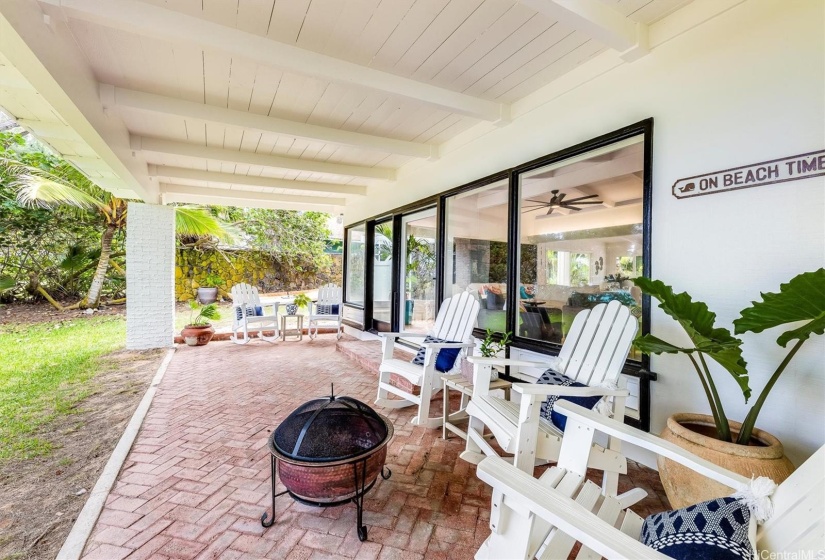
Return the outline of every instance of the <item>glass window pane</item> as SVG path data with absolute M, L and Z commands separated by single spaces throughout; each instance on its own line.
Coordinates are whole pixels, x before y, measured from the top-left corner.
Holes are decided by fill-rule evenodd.
M 349 229 L 347 235 L 347 257 L 346 292 L 347 302 L 359 305 L 364 305 L 365 254 L 365 226 L 362 224 Z
M 597 304 L 617 300 L 630 307 L 634 316 L 641 317 L 641 293 L 628 280 L 642 274 L 644 137 L 640 136 L 523 174 L 519 177 L 520 293 L 517 334 L 523 337 L 562 344 L 576 314 Z M 630 359 L 640 359 L 631 353 Z
M 435 207 L 411 214 L 403 216 L 402 221 L 403 242 L 401 246 L 401 256 L 404 263 L 401 294 L 403 295 L 402 307 L 404 332 L 426 333 L 433 328 L 436 315 L 436 234 L 436 214 Z M 418 344 L 420 339 L 414 341 Z
M 446 230 L 445 279 L 444 296 L 448 297 L 466 291 L 479 301 L 481 309 L 478 318 L 478 327 L 488 329 L 504 333 L 506 326 L 507 260 L 508 186 L 505 180 L 484 187 L 449 197 L 446 201 Z
M 391 319 L 393 255 L 393 232 L 392 221 L 387 221 L 374 225 L 374 255 L 373 272 L 374 276 L 373 295 L 373 319 L 389 323 Z

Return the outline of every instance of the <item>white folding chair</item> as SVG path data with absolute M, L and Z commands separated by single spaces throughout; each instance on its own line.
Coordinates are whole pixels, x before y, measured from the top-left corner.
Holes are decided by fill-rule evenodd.
M 440 307 L 433 330 L 429 333 L 380 333 L 383 338 L 383 355 L 379 370 L 378 394 L 375 404 L 386 407 L 395 408 L 419 406 L 418 415 L 412 420 L 412 424 L 436 428 L 443 424 L 443 417 L 429 418 L 429 410 L 431 397 L 442 388 L 441 375 L 436 369 L 436 359 L 439 351 L 446 348 L 455 348 L 466 351 L 475 347 L 471 334 L 479 311 L 479 303 L 469 293 L 462 293 L 445 300 Z M 428 336 L 449 342 L 435 343 L 423 342 L 426 352 L 423 366 L 393 357 L 394 344 L 399 337 L 412 338 L 424 338 Z M 393 385 L 390 378 L 394 375 L 406 380 L 415 387 L 421 387 L 419 395 Z M 395 399 L 389 398 L 390 393 L 401 398 Z
M 321 322 L 329 323 L 334 322 L 337 327 L 336 338 L 340 339 L 342 335 L 343 297 L 341 287 L 331 283 L 319 288 L 317 301 L 310 304 L 308 323 L 308 333 L 311 339 L 317 338 L 319 326 Z M 333 307 L 338 308 L 333 312 Z
M 278 313 L 278 303 L 262 305 L 257 288 L 248 284 L 243 283 L 232 286 L 231 295 L 233 302 L 233 320 L 231 340 L 237 344 L 247 344 L 251 339 L 251 334 L 255 334 L 264 341 L 275 342 L 279 336 Z M 256 307 L 261 309 L 263 315 L 255 315 Z M 274 331 L 274 336 L 265 335 L 264 331 Z
M 497 452 L 485 437 L 485 428 L 489 429 L 503 450 L 514 455 L 514 466 L 531 475 L 537 463 L 557 460 L 562 441 L 562 432 L 548 420 L 540 416 L 541 403 L 551 395 L 568 396 L 601 396 L 605 399 L 603 409 L 615 418 L 623 419 L 627 392 L 619 376 L 639 324 L 627 307 L 615 301 L 578 312 L 558 356 L 539 362 L 497 358 L 469 357 L 475 365 L 474 391 L 467 409 L 470 418 L 466 448 L 461 457 L 469 462 L 478 463 L 486 456 L 498 456 Z M 522 395 L 519 403 L 492 396 L 489 391 L 490 368 L 494 365 L 554 369 L 586 387 L 565 387 L 558 385 L 527 383 L 515 383 L 511 390 Z M 607 494 L 616 495 L 619 473 L 626 473 L 626 460 L 620 453 L 620 442 L 611 440 L 607 449 L 600 447 L 592 454 L 590 467 L 605 471 L 604 483 Z M 624 497 L 627 506 L 646 495 L 640 490 L 633 490 Z
M 576 559 L 663 559 L 670 558 L 638 542 L 644 520 L 615 499 L 605 495 L 585 477 L 592 441 L 597 431 L 670 459 L 722 484 L 739 490 L 751 480 L 717 466 L 657 437 L 568 402 L 557 404 L 559 411 L 567 416 L 567 431 L 575 431 L 576 437 L 565 437 L 557 465 L 536 479 L 497 457 L 485 458 L 477 468 L 478 477 L 493 488 L 490 524 L 491 532 L 476 554 L 477 559 L 534 559 L 568 558 L 576 543 L 581 543 Z M 757 530 L 754 515 L 750 520 L 750 533 L 755 536 L 758 558 L 814 558 L 825 542 L 825 509 L 822 498 L 825 493 L 825 447 L 822 447 L 787 479 L 778 486 L 771 497 L 773 515 Z

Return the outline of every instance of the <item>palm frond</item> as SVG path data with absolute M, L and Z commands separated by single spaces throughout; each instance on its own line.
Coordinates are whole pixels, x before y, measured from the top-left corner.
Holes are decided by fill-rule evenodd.
M 230 243 L 234 241 L 236 236 L 232 228 L 214 216 L 206 208 L 179 206 L 175 208 L 176 233 L 179 235 L 196 236 L 205 236 L 210 235 L 218 238 L 223 241 Z
M 33 207 L 53 208 L 66 205 L 92 210 L 100 209 L 104 205 L 103 201 L 77 188 L 59 176 L 36 167 L 30 166 L 8 159 L 1 159 L 0 164 L 0 174 L 7 184 L 17 190 L 17 200 L 21 205 Z

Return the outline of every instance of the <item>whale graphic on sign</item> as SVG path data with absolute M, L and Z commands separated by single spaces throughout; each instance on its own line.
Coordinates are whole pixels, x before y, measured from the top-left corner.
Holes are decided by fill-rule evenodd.
M 683 187 L 679 188 L 679 191 L 683 193 L 693 191 L 695 188 L 695 183 L 692 182 L 687 184 Z

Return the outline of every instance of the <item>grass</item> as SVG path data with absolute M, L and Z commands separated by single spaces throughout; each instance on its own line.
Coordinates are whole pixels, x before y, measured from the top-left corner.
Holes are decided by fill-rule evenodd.
M 73 413 L 77 403 L 93 392 L 93 384 L 88 382 L 104 367 L 103 356 L 123 347 L 125 340 L 125 319 L 121 317 L 91 317 L 61 322 L 30 325 L 8 325 L 0 326 L 0 401 L 0 460 L 36 457 L 50 453 L 52 444 L 36 435 L 43 426 L 61 416 Z

